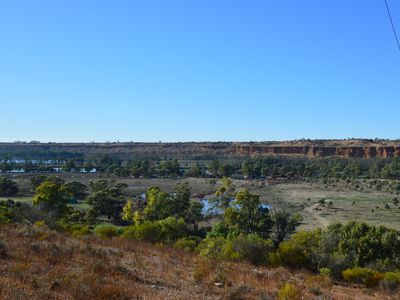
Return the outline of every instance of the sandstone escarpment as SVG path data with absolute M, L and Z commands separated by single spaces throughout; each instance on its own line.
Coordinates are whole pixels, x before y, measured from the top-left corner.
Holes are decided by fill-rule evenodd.
M 400 157 L 400 141 L 382 140 L 366 140 L 352 139 L 350 140 L 301 140 L 277 142 L 197 142 L 171 143 L 140 143 L 136 142 L 116 143 L 0 143 L 0 159 L 9 158 L 53 159 L 84 158 L 97 158 L 101 155 L 109 154 L 124 159 L 206 159 L 204 160 L 227 158 L 242 156 L 267 155 L 277 155 L 300 156 L 312 158 L 325 157 L 362 158 L 366 159 L 377 158 Z

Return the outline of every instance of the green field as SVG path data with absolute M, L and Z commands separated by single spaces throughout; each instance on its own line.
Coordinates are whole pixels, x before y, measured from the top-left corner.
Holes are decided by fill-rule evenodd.
M 400 198 L 391 192 L 385 190 L 378 191 L 368 187 L 368 182 L 364 183 L 364 188 L 360 182 L 358 189 L 354 189 L 344 182 L 328 186 L 322 183 L 285 183 L 269 185 L 262 187 L 253 186 L 251 190 L 260 195 L 262 200 L 270 204 L 275 208 L 283 209 L 293 212 L 300 213 L 304 219 L 300 229 L 310 229 L 326 226 L 334 222 L 346 222 L 350 220 L 357 220 L 366 222 L 377 225 L 383 225 L 395 228 L 400 230 L 400 208 L 393 203 L 394 198 Z

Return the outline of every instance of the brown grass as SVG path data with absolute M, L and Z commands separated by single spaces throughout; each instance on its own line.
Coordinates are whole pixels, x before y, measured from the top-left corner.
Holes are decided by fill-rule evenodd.
M 42 227 L 38 228 L 21 225 L 0 225 L 0 238 L 4 255 L 0 255 L 0 299 L 276 299 L 279 291 L 286 282 L 295 287 L 302 299 L 396 299 L 400 294 L 389 295 L 378 289 L 369 290 L 361 287 L 335 285 L 329 279 L 304 272 L 296 272 L 281 268 L 274 269 L 265 267 L 258 268 L 245 264 L 206 260 L 194 254 L 187 253 L 181 250 L 164 246 L 156 246 L 141 242 L 117 239 L 111 240 L 100 240 L 92 237 L 79 239 L 69 237 Z M 223 284 L 216 287 L 215 283 Z

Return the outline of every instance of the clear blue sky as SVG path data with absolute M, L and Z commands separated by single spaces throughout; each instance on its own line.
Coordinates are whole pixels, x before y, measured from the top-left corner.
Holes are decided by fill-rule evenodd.
M 0 2 L 0 140 L 83 141 L 147 141 L 282 140 L 302 138 L 338 138 L 361 137 L 400 138 L 400 57 L 386 12 L 383 0 L 338 0 L 332 1 L 310 0 L 258 0 L 181 0 L 103 1 L 97 0 L 33 1 L 6 0 Z M 397 29 L 400 33 L 400 1 L 388 0 Z

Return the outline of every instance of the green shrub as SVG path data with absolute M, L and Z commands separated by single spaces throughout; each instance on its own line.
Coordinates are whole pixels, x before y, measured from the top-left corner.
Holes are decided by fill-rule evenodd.
M 300 294 L 299 292 L 295 286 L 289 283 L 285 283 L 279 291 L 278 295 L 278 299 L 281 300 L 293 300 L 298 299 L 300 298 Z
M 248 235 L 241 235 L 231 238 L 226 239 L 222 237 L 209 237 L 203 240 L 199 245 L 197 249 L 202 256 L 213 259 L 222 259 L 238 261 L 245 260 L 254 264 L 261 264 L 266 262 L 268 252 L 272 249 L 273 245 L 272 241 L 264 239 L 254 234 Z
M 212 259 L 223 259 L 224 257 L 224 249 L 226 241 L 225 238 L 221 237 L 217 237 L 213 238 L 207 238 L 202 241 L 198 246 L 197 249 L 200 253 L 201 256 Z
M 121 236 L 124 238 L 131 238 L 139 240 L 143 240 L 148 241 L 154 243 L 160 241 L 160 227 L 158 223 L 156 222 L 145 221 L 145 222 L 132 226 L 128 226 L 124 231 L 123 235 Z
M 326 276 L 331 276 L 332 274 L 332 270 L 328 268 L 320 268 L 319 273 L 321 274 L 319 275 Z
M 86 226 L 80 226 L 75 228 L 72 232 L 72 234 L 74 237 L 81 236 L 89 235 L 91 232 L 91 231 L 88 225 L 84 225 Z
M 182 249 L 189 252 L 193 252 L 196 248 L 198 245 L 200 241 L 198 237 L 184 237 L 179 239 L 174 243 L 175 247 Z
M 245 260 L 253 264 L 257 265 L 266 263 L 267 259 L 267 255 L 273 247 L 273 244 L 271 240 L 266 240 L 254 234 L 251 234 L 246 236 L 242 235 L 235 238 L 230 241 L 230 245 L 232 252 L 237 254 L 236 256 L 241 260 Z
M 95 226 L 94 233 L 97 237 L 106 239 L 110 239 L 117 236 L 119 231 L 117 227 L 113 225 L 104 224 L 102 225 Z
M 317 252 L 321 238 L 321 233 L 320 229 L 315 231 L 300 231 L 292 236 L 289 240 L 283 242 L 279 245 L 278 252 L 280 258 L 283 264 L 292 267 L 300 267 L 312 269 L 315 269 L 315 252 Z
M 0 224 L 7 224 L 12 223 L 12 216 L 11 212 L 7 209 L 2 207 L 0 207 Z
M 161 241 L 169 244 L 186 235 L 186 225 L 183 219 L 182 218 L 178 219 L 173 217 L 169 217 L 165 219 L 158 221 L 160 228 L 160 233 Z
M 384 274 L 381 273 L 374 270 L 373 270 L 366 268 L 365 268 L 356 267 L 351 269 L 347 269 L 342 272 L 343 278 L 347 281 L 357 283 L 361 283 L 368 287 L 374 287 L 378 286 L 380 281 L 384 280 Z
M 43 228 L 45 226 L 45 222 L 42 220 L 38 221 L 37 220 L 34 224 L 35 227 L 39 229 L 39 228 Z
M 384 274 L 384 278 L 382 282 L 382 287 L 389 290 L 394 290 L 398 288 L 400 284 L 400 272 L 387 272 Z
M 278 267 L 278 266 L 282 265 L 282 261 L 278 252 L 273 252 L 268 254 L 268 264 L 274 267 Z
M 124 231 L 122 237 L 148 241 L 154 243 L 160 242 L 170 244 L 186 235 L 186 226 L 183 219 L 178 219 L 170 217 L 163 220 L 155 221 L 146 221 L 142 223 L 137 224 L 133 226 L 128 226 Z
M 380 286 L 383 288 L 387 290 L 394 290 L 398 288 L 400 284 L 400 272 L 386 272 L 383 279 L 380 283 Z
M 384 280 L 391 282 L 397 282 L 395 283 L 400 284 L 400 272 L 388 272 L 384 273 Z

